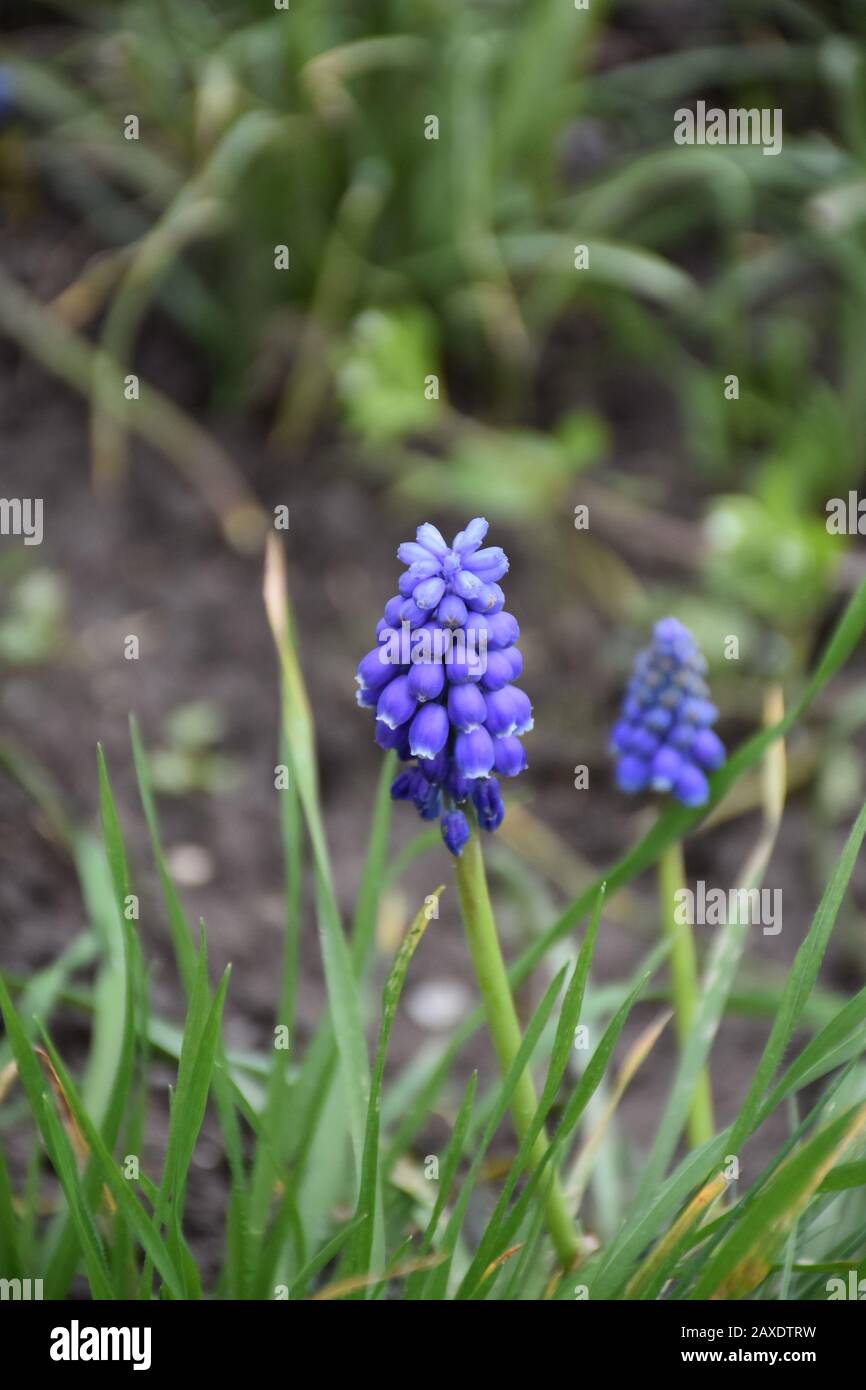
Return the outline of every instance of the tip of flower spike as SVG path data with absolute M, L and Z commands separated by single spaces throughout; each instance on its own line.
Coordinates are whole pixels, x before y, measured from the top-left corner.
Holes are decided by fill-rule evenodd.
M 697 646 L 690 632 L 683 624 L 673 617 L 665 617 L 655 624 L 653 647 L 662 660 L 666 657 L 675 664 L 685 663 L 698 654 Z
M 466 528 L 455 536 L 452 543 L 452 549 L 461 554 L 470 554 L 479 548 L 485 537 L 489 528 L 489 524 L 485 518 L 479 517 L 469 522 Z
M 665 645 L 684 637 L 691 639 L 691 635 L 686 627 L 674 617 L 668 616 L 657 621 L 654 627 L 654 638 Z
M 416 534 L 416 543 L 438 558 L 444 557 L 450 548 L 439 530 L 430 523 L 425 523 L 418 527 Z

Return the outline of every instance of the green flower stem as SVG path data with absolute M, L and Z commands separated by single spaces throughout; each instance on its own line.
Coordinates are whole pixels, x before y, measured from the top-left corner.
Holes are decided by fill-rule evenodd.
M 670 959 L 671 983 L 676 1027 L 680 1048 L 684 1048 L 692 1027 L 699 989 L 695 947 L 691 924 L 676 921 L 676 893 L 685 887 L 685 870 L 682 843 L 674 840 L 663 852 L 658 867 L 660 905 L 663 929 L 671 944 Z M 711 1138 L 715 1132 L 709 1074 L 705 1068 L 698 1077 L 688 1118 L 688 1133 L 691 1144 L 696 1147 Z
M 507 977 L 490 901 L 478 831 L 474 828 L 456 866 L 456 878 L 464 926 L 489 1031 L 503 1077 L 509 1072 L 521 1044 L 521 1033 Z M 548 1186 L 545 1205 L 546 1221 L 558 1258 L 564 1269 L 571 1267 L 578 1251 L 578 1238 L 558 1178 L 554 1172 Z M 520 1077 L 512 1097 L 511 1112 L 516 1131 L 522 1141 L 538 1108 L 535 1090 L 528 1067 Z M 530 1150 L 529 1163 L 532 1169 L 539 1163 L 549 1143 L 543 1129 Z

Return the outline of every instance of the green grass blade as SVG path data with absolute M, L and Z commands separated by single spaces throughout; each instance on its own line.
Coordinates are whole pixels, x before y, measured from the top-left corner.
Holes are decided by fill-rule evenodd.
M 98 1130 L 88 1116 L 56 1050 L 44 1033 L 46 1048 L 58 1077 L 71 1112 L 91 1153 L 91 1163 L 97 1171 L 97 1184 L 104 1182 L 121 1208 L 145 1251 L 150 1255 L 166 1283 L 176 1295 L 180 1296 L 180 1281 L 164 1246 L 150 1219 L 130 1191 Z M 0 1006 L 19 1072 L 34 1118 L 41 1128 L 44 1121 L 43 1103 L 44 1085 L 41 1069 L 15 1010 L 3 980 L 0 975 Z
M 497 1248 L 497 1238 L 501 1222 L 517 1183 L 525 1168 L 534 1144 L 556 1099 L 574 1043 L 575 1030 L 578 1025 L 604 899 L 603 888 L 599 893 L 562 1005 L 544 1087 L 530 1126 L 519 1147 L 491 1217 L 479 1243 L 476 1253 L 455 1295 L 459 1299 L 469 1297 L 480 1281 Z
M 230 972 L 229 966 L 223 975 L 208 1013 L 188 1076 L 179 1077 L 172 1118 L 177 1120 L 177 1143 L 174 1153 L 174 1169 L 171 1179 L 170 1197 L 172 1218 L 176 1241 L 179 1237 L 188 1170 L 203 1119 L 210 1089 L 219 1042 L 222 1013 Z
M 89 837 L 79 836 L 74 840 L 76 863 L 83 892 L 92 921 L 101 936 L 105 958 L 94 989 L 94 1021 L 91 1048 L 81 1088 L 82 1104 L 99 1128 L 107 1149 L 113 1152 L 133 1090 L 136 1037 L 135 997 L 146 998 L 145 978 L 139 943 L 132 924 L 124 914 L 130 887 L 125 849 L 102 749 L 97 750 L 100 806 L 105 848 L 104 854 Z M 67 1289 L 77 1261 L 80 1227 L 70 1210 L 69 1218 L 56 1226 L 49 1238 L 51 1253 L 46 1274 L 46 1284 L 50 1297 L 60 1297 Z M 94 1205 L 100 1200 L 98 1178 L 92 1164 L 83 1179 L 83 1200 Z
M 319 800 L 315 738 L 311 710 L 298 659 L 289 604 L 282 553 L 275 535 L 270 535 L 264 585 L 266 608 L 280 664 L 282 726 L 290 760 L 290 773 L 296 784 L 313 853 L 320 946 L 328 991 L 331 1018 L 339 1054 L 349 1131 L 355 1156 L 357 1177 L 359 1183 L 363 1159 L 366 1111 L 370 1092 L 370 1073 L 358 995 L 350 952 L 343 932 L 336 903 Z
M 450 1270 L 469 1200 L 478 1178 L 485 1153 L 510 1104 L 513 1092 L 519 1079 L 528 1066 L 563 984 L 567 969 L 565 965 L 552 981 L 531 1019 L 516 1057 L 500 1087 L 496 1104 L 489 1117 L 469 1170 L 464 1180 L 440 1247 L 445 1257 L 439 1265 L 429 1271 L 420 1297 L 426 1300 L 443 1299 L 446 1293 Z
M 217 1067 L 213 1079 L 214 1099 L 231 1174 L 231 1188 L 227 1212 L 226 1239 L 229 1253 L 228 1278 L 230 1296 L 242 1297 L 250 1273 L 248 1239 L 250 1220 L 241 1134 L 231 1088 L 226 1085 L 224 1072 Z M 130 732 L 137 782 L 165 907 L 175 958 L 188 1004 L 192 997 L 197 976 L 198 960 L 186 915 L 167 866 L 152 789 L 148 760 L 136 718 L 130 716 Z M 218 1059 L 221 1064 L 227 1063 L 221 1038 L 218 1043 Z
M 439 1177 L 436 1199 L 418 1251 L 419 1258 L 426 1256 L 433 1247 L 443 1211 L 450 1195 L 469 1129 L 477 1083 L 477 1072 L 473 1072 L 466 1086 L 451 1135 L 447 1144 Z M 424 1281 L 424 1273 L 415 1271 L 408 1277 L 405 1296 L 411 1302 L 418 1297 Z
M 310 1282 L 320 1270 L 337 1257 L 347 1240 L 357 1231 L 359 1223 L 363 1221 L 364 1217 L 355 1217 L 328 1241 L 322 1247 L 300 1272 L 289 1290 L 289 1300 L 302 1299 Z
M 223 977 L 217 997 L 220 1002 L 219 1009 L 212 1007 L 208 982 L 206 939 L 202 926 L 197 964 L 185 1023 L 177 1076 L 177 1084 L 172 1103 L 168 1138 L 154 1220 L 158 1228 L 168 1219 L 173 1207 L 176 1215 L 182 1207 L 185 1177 L 203 1115 L 216 1052 L 221 1004 L 227 982 L 227 973 Z M 140 1286 L 140 1296 L 144 1297 L 149 1290 L 152 1272 L 148 1262 L 143 1270 Z M 178 1216 L 174 1224 L 174 1248 L 169 1244 L 174 1260 L 178 1262 Z
M 22 1263 L 19 1250 L 17 1229 L 18 1224 L 14 1208 L 13 1195 L 4 1155 L 0 1148 L 0 1267 L 7 1273 L 6 1277 L 13 1278 L 21 1277 Z
M 799 1020 L 818 973 L 832 930 L 866 831 L 866 805 L 864 805 L 851 831 L 825 890 L 808 933 L 797 953 L 789 973 L 767 1043 L 732 1131 L 731 1143 L 735 1152 L 746 1135 L 750 1132 L 764 1095 L 775 1074 L 784 1051 Z
M 807 1043 L 760 1106 L 758 1123 L 787 1096 L 809 1084 L 853 1055 L 858 1055 L 866 1045 L 866 987 L 863 988 Z
M 650 974 L 649 971 L 635 984 L 606 1028 L 587 1066 L 566 1105 L 553 1137 L 539 1165 L 531 1174 L 516 1204 L 501 1220 L 494 1245 L 494 1258 L 507 1248 L 523 1221 L 550 1164 L 556 1161 L 581 1118 L 585 1109 L 606 1073 L 609 1061 L 625 1023 Z M 499 1272 L 498 1267 L 492 1277 L 473 1289 L 473 1297 L 484 1296 L 491 1291 Z
M 351 939 L 352 959 L 356 975 L 361 978 L 366 970 L 375 940 L 376 919 L 382 887 L 385 882 L 392 808 L 390 789 L 394 777 L 396 758 L 395 753 L 388 753 L 384 758 L 376 791 L 371 828 L 353 920 Z
M 103 1245 L 98 1232 L 95 1218 L 86 1200 L 70 1143 L 57 1116 L 51 1097 L 46 1092 L 43 1096 L 43 1129 L 52 1162 L 64 1192 L 83 1255 L 86 1273 L 94 1299 L 109 1300 L 113 1298 L 112 1283 Z
M 430 920 L 427 901 L 415 918 L 400 946 L 385 983 L 382 996 L 381 1021 L 366 1121 L 364 1150 L 356 1216 L 363 1219 L 347 1248 L 342 1276 L 369 1275 L 373 1248 L 374 1222 L 379 1184 L 379 1141 L 381 1096 L 388 1045 L 399 1000 L 410 963 Z M 445 888 L 441 885 L 432 896 L 437 900 Z
M 723 1241 L 698 1278 L 689 1295 L 693 1299 L 709 1299 L 750 1255 L 756 1255 L 763 1238 L 767 1241 L 770 1249 L 777 1247 L 782 1237 L 772 1228 L 816 1187 L 815 1175 L 850 1138 L 866 1124 L 866 1106 L 846 1112 L 817 1133 L 798 1153 L 779 1169 L 763 1190 L 760 1198 Z M 763 1256 L 759 1256 L 758 1268 L 763 1264 Z M 749 1272 L 749 1278 L 756 1278 L 755 1272 Z
M 685 1125 L 696 1087 L 703 1072 L 724 1011 L 748 935 L 748 922 L 734 914 L 718 934 L 707 966 L 689 1036 L 681 1053 L 670 1095 L 658 1125 L 650 1153 L 643 1165 L 637 1201 L 656 1188 L 669 1164 Z
M 859 1187 L 866 1186 L 866 1160 L 837 1165 L 826 1176 L 818 1189 L 819 1193 L 837 1192 Z
M 110 1191 L 147 1256 L 159 1273 L 170 1293 L 176 1298 L 182 1297 L 182 1282 L 179 1274 L 153 1220 L 148 1216 L 131 1191 L 129 1182 L 123 1177 L 116 1163 L 98 1131 L 93 1125 L 50 1038 L 43 1032 L 45 1046 L 62 1085 L 65 1096 L 77 1124 L 91 1153 L 91 1161 L 95 1164 L 99 1179 Z
M 254 1284 L 251 1296 L 255 1298 L 272 1298 L 276 1272 L 290 1237 L 293 1239 L 296 1268 L 302 1268 L 306 1262 L 304 1231 L 295 1191 L 294 1184 L 287 1184 L 278 1205 L 276 1213 L 262 1245 L 262 1251 L 256 1267 Z
M 590 1288 L 593 1297 L 613 1298 L 628 1281 L 631 1269 L 658 1230 L 667 1226 L 682 1203 L 705 1183 L 707 1174 L 717 1172 L 730 1149 L 731 1131 L 730 1127 L 707 1144 L 688 1154 L 671 1176 L 648 1201 L 641 1204 L 633 1203 L 620 1231 L 597 1262 Z M 811 1111 L 772 1159 L 741 1199 L 737 1207 L 738 1218 L 759 1195 L 764 1184 L 818 1119 L 845 1080 L 845 1071 L 832 1081 Z M 701 1231 L 700 1241 L 711 1241 L 703 1255 L 707 1258 L 713 1249 L 714 1232 L 721 1236 L 731 1219 L 730 1211 L 721 1221 Z M 763 1110 L 759 1123 L 770 1111 Z
M 632 1204 L 622 1227 L 585 1278 L 592 1299 L 612 1299 L 627 1282 L 634 1265 L 659 1229 L 668 1224 L 687 1197 L 701 1185 L 707 1173 L 715 1168 L 729 1151 L 728 1142 L 730 1131 L 726 1130 L 710 1142 L 690 1152 L 673 1173 L 650 1199 L 641 1205 Z
M 147 758 L 136 719 L 130 716 L 130 733 L 138 788 L 165 905 L 174 952 L 186 996 L 190 997 L 196 970 L 196 952 L 193 938 L 181 903 L 168 870 L 163 849 Z

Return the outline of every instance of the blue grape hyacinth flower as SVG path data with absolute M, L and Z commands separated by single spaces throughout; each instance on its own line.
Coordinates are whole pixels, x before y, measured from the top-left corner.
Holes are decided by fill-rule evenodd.
M 703 805 L 709 797 L 707 775 L 725 763 L 726 749 L 712 727 L 719 715 L 709 698 L 709 690 L 705 680 L 706 662 L 689 631 L 671 616 L 656 623 L 651 646 L 639 654 L 627 686 L 620 717 L 612 731 L 610 745 L 616 760 L 616 783 L 623 792 L 637 793 L 647 789 L 669 793 L 687 807 Z
M 482 547 L 489 523 L 477 517 L 448 544 L 434 525 L 419 526 L 415 541 L 402 544 L 396 552 L 405 569 L 377 627 L 377 644 L 360 662 L 356 676 L 358 705 L 376 710 L 375 739 L 383 749 L 393 749 L 408 766 L 392 783 L 392 798 L 412 801 L 422 819 L 440 820 L 443 839 L 451 853 L 459 857 L 470 835 L 469 823 L 463 807 L 472 802 L 481 828 L 493 832 L 503 821 L 504 807 L 497 776 L 517 777 L 527 766 L 521 736 L 533 727 L 531 700 L 516 684 L 522 671 L 517 620 L 504 609 L 504 594 L 498 582 L 508 570 L 508 560 L 500 547 Z

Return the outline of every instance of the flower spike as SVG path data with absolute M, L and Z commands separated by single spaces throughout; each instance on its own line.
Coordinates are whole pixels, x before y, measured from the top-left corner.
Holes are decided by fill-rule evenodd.
M 610 746 L 616 760 L 616 781 L 621 791 L 631 794 L 647 790 L 669 793 L 685 806 L 700 806 L 708 800 L 709 788 L 706 774 L 719 768 L 726 760 L 726 748 L 711 727 L 719 713 L 710 700 L 705 678 L 706 662 L 689 631 L 671 616 L 655 624 L 652 645 L 637 656 L 632 677 L 627 686 L 620 716 L 611 733 Z
M 392 783 L 393 799 L 412 801 L 423 819 L 440 818 L 444 843 L 457 858 L 462 854 L 470 832 L 462 807 L 471 801 L 482 829 L 492 832 L 502 823 L 504 808 L 496 775 L 514 778 L 527 767 L 520 736 L 532 728 L 532 707 L 527 694 L 515 684 L 522 674 L 522 659 L 516 646 L 520 633 L 516 618 L 504 610 L 504 595 L 498 581 L 508 572 L 508 559 L 500 546 L 481 547 L 489 530 L 486 519 L 475 518 L 448 543 L 437 528 L 428 522 L 418 528 L 415 540 L 402 543 L 396 554 L 405 569 L 377 627 L 377 644 L 362 660 L 357 671 L 358 705 L 376 710 L 376 741 L 412 765 Z

